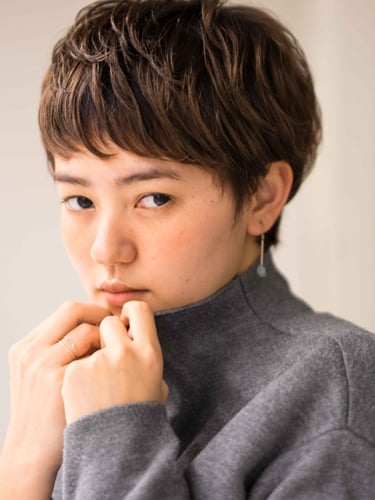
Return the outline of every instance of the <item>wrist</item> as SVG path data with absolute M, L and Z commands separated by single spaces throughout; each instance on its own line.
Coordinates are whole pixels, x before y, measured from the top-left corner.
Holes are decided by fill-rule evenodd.
M 47 463 L 40 457 L 40 453 L 26 453 L 19 450 L 9 450 L 4 448 L 0 456 L 0 498 L 3 500 L 22 500 L 26 498 L 29 500 L 50 500 L 58 468 Z

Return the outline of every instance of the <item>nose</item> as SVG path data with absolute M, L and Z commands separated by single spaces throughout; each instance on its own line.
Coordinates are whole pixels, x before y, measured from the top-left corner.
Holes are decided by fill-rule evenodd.
M 94 262 L 107 266 L 112 266 L 116 264 L 127 263 L 131 263 L 136 257 L 137 251 L 134 239 L 130 235 L 130 233 L 118 217 L 112 216 L 99 221 L 95 231 L 95 236 L 91 248 L 90 255 Z

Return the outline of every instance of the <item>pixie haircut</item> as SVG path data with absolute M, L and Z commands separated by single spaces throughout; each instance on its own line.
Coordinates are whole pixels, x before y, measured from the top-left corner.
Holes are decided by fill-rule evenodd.
M 72 154 L 87 150 L 100 158 L 110 158 L 113 145 L 141 156 L 172 160 L 181 163 L 198 165 L 211 170 L 222 185 L 232 188 L 238 213 L 256 189 L 259 179 L 267 173 L 267 167 L 271 162 L 285 160 L 293 168 L 294 180 L 289 199 L 293 197 L 313 165 L 321 135 L 320 113 L 310 72 L 303 51 L 292 34 L 270 14 L 258 8 L 228 4 L 219 0 L 103 0 L 88 5 L 79 12 L 73 25 L 54 47 L 51 64 L 43 82 L 39 118 L 42 141 L 47 154 L 49 168 L 54 171 L 54 157 L 69 158 Z M 279 219 L 266 236 L 267 247 L 277 242 Z

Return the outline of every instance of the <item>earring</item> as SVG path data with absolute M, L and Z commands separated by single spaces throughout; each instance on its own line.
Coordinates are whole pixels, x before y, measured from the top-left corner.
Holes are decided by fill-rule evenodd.
M 260 263 L 257 268 L 256 271 L 259 277 L 264 278 L 267 276 L 267 270 L 265 266 L 264 265 L 264 252 L 265 240 L 265 236 L 264 232 L 261 236 L 261 240 L 260 257 Z

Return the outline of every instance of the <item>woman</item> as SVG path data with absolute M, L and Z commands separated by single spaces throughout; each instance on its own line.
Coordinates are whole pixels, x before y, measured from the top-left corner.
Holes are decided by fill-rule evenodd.
M 225 5 L 215 1 L 110 0 L 90 5 L 79 14 L 73 26 L 54 49 L 51 65 L 44 81 L 40 109 L 40 128 L 51 171 L 61 199 L 61 228 L 68 255 L 91 298 L 91 303 L 66 303 L 11 350 L 12 414 L 0 464 L 1 498 L 180 499 L 373 498 L 375 458 L 375 342 L 372 335 L 329 315 L 318 315 L 289 291 L 287 283 L 274 266 L 268 249 L 276 243 L 282 208 L 295 195 L 314 161 L 320 138 L 320 115 L 308 66 L 297 42 L 282 25 L 260 9 Z

